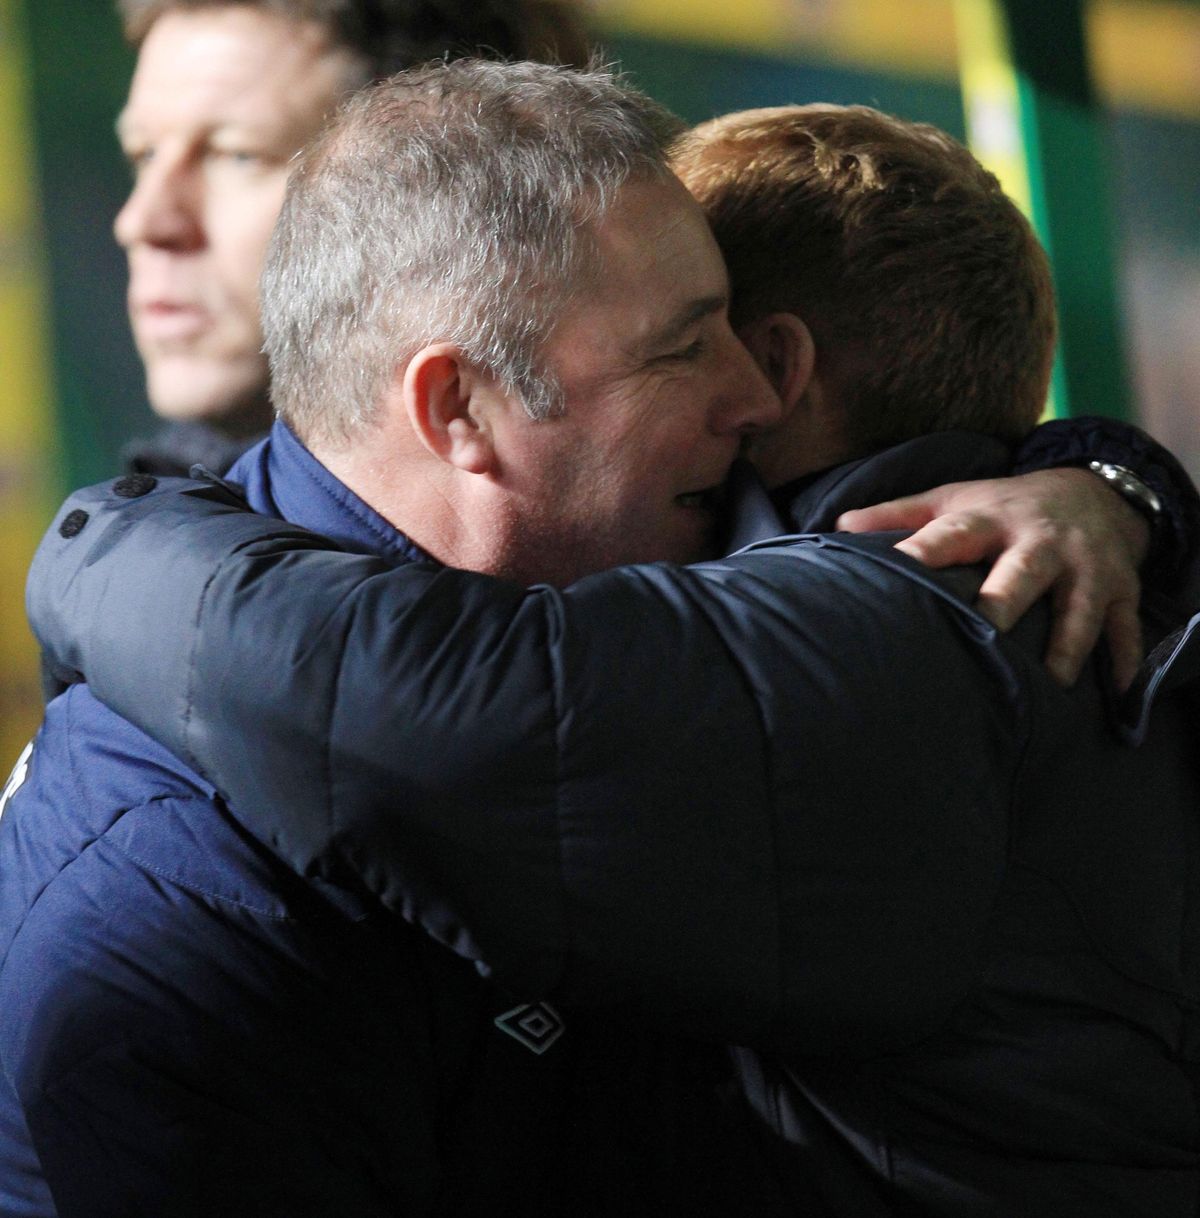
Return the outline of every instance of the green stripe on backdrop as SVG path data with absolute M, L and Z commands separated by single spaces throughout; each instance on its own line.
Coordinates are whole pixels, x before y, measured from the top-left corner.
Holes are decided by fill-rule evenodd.
M 20 0 L 0 0 L 0 769 L 7 771 L 36 725 L 40 712 L 36 648 L 25 622 L 23 600 L 25 575 L 31 555 L 61 493 L 51 419 L 53 405 L 47 325 L 48 303 L 29 114 L 29 62 L 23 10 Z
M 49 273 L 56 409 L 66 482 L 72 486 L 97 482 L 119 471 L 119 448 L 127 438 L 155 426 L 145 401 L 141 369 L 126 322 L 124 258 L 112 237 L 112 221 L 129 188 L 129 176 L 115 140 L 114 123 L 123 103 L 132 67 L 132 53 L 124 45 L 112 0 L 24 0 L 31 73 L 31 104 Z
M 1111 137 L 1106 117 L 1099 108 L 1089 66 L 1082 0 L 1060 0 L 1053 6 L 1038 0 L 1005 0 L 1021 87 L 1022 114 L 1037 171 L 1041 226 L 1048 236 L 1058 289 L 1061 329 L 1060 350 L 1065 413 L 1131 417 L 1131 402 L 1118 300 L 1116 231 L 1112 212 Z
M 1118 311 L 1115 234 L 1112 220 L 1108 157 L 1109 133 L 1097 105 L 1089 72 L 1081 0 L 1059 0 L 1052 6 L 1041 0 L 956 0 L 963 90 L 971 146 L 1031 218 L 1052 259 L 1059 299 L 1061 335 L 1052 391 L 1052 411 L 1057 415 L 1100 414 L 1129 418 L 1130 400 Z

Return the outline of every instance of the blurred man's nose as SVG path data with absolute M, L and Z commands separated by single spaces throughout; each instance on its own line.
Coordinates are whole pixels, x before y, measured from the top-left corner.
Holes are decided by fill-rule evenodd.
M 185 165 L 155 161 L 142 169 L 130 195 L 114 220 L 114 233 L 119 244 L 126 249 L 141 244 L 184 250 L 195 249 L 204 242 L 201 188 L 194 170 Z

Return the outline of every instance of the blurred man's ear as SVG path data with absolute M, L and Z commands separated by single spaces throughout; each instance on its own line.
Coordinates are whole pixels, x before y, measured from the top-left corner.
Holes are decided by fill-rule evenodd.
M 809 388 L 815 365 L 815 347 L 811 332 L 805 323 L 794 314 L 781 312 L 771 314 L 739 328 L 739 336 L 754 358 L 780 397 L 785 419 L 790 415 Z
M 478 371 L 465 357 L 461 349 L 451 344 L 440 343 L 427 346 L 414 355 L 402 372 L 397 373 L 403 406 L 414 434 L 429 452 L 443 462 L 465 472 L 478 474 L 490 472 L 495 466 L 496 456 L 491 424 L 495 384 L 491 377 Z

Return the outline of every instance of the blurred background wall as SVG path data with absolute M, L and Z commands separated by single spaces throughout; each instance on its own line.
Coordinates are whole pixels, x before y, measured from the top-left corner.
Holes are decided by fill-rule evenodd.
M 153 427 L 124 315 L 124 270 L 109 229 L 129 182 L 112 133 L 133 64 L 107 0 L 0 0 L 0 779 L 38 719 L 36 656 L 22 612 L 23 573 L 37 539 L 66 487 L 104 478 L 116 471 L 123 442 Z M 1105 154 L 1114 223 L 1111 237 L 1079 212 L 1085 258 L 1115 263 L 1119 344 L 1130 372 L 1126 411 L 1179 454 L 1194 476 L 1200 477 L 1200 0 L 1081 0 L 1087 60 L 1100 99 L 1098 145 Z M 594 0 L 587 11 L 597 39 L 645 89 L 692 122 L 744 107 L 817 100 L 865 103 L 967 135 L 961 77 L 965 0 Z M 1033 50 L 1050 69 L 1070 51 L 1050 19 Z M 1070 149 L 1058 159 L 1070 178 Z M 1086 413 L 1087 402 L 1071 401 L 1073 413 Z M 1042 0 L 1049 16 L 1061 0 Z

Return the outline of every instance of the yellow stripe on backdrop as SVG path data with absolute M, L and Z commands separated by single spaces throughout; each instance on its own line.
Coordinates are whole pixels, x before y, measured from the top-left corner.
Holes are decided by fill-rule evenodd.
M 40 714 L 37 653 L 24 616 L 24 581 L 29 559 L 58 499 L 57 469 L 52 449 L 50 353 L 47 328 L 48 306 L 36 196 L 29 99 L 29 74 L 23 15 L 20 0 L 0 0 L 0 782 L 36 727 Z
M 1028 144 L 1037 137 L 1029 124 L 1023 123 L 1019 82 L 1012 61 L 1002 4 L 997 0 L 954 0 L 960 58 L 960 78 L 969 143 L 975 156 L 995 174 L 1004 189 L 1034 225 L 1044 246 L 1053 260 L 1050 236 L 1044 221 L 1044 201 L 1035 198 L 1030 168 L 1037 163 L 1038 149 Z M 1061 396 L 1061 369 L 1057 360 L 1042 418 L 1054 418 L 1059 412 L 1058 400 Z
M 788 57 L 815 54 L 825 61 L 876 71 L 953 79 L 958 69 L 954 0 L 735 0 L 592 0 L 601 29 Z M 1200 6 L 1175 0 L 1096 0 L 1088 6 L 1088 29 L 1098 93 L 1115 106 L 1185 118 L 1200 118 Z
M 995 0 L 954 0 L 961 48 L 960 74 L 969 139 L 974 153 L 998 177 L 1006 192 L 1029 217 L 1033 218 L 1033 201 L 1020 110 L 1019 87 L 1013 67 L 1000 7 Z

